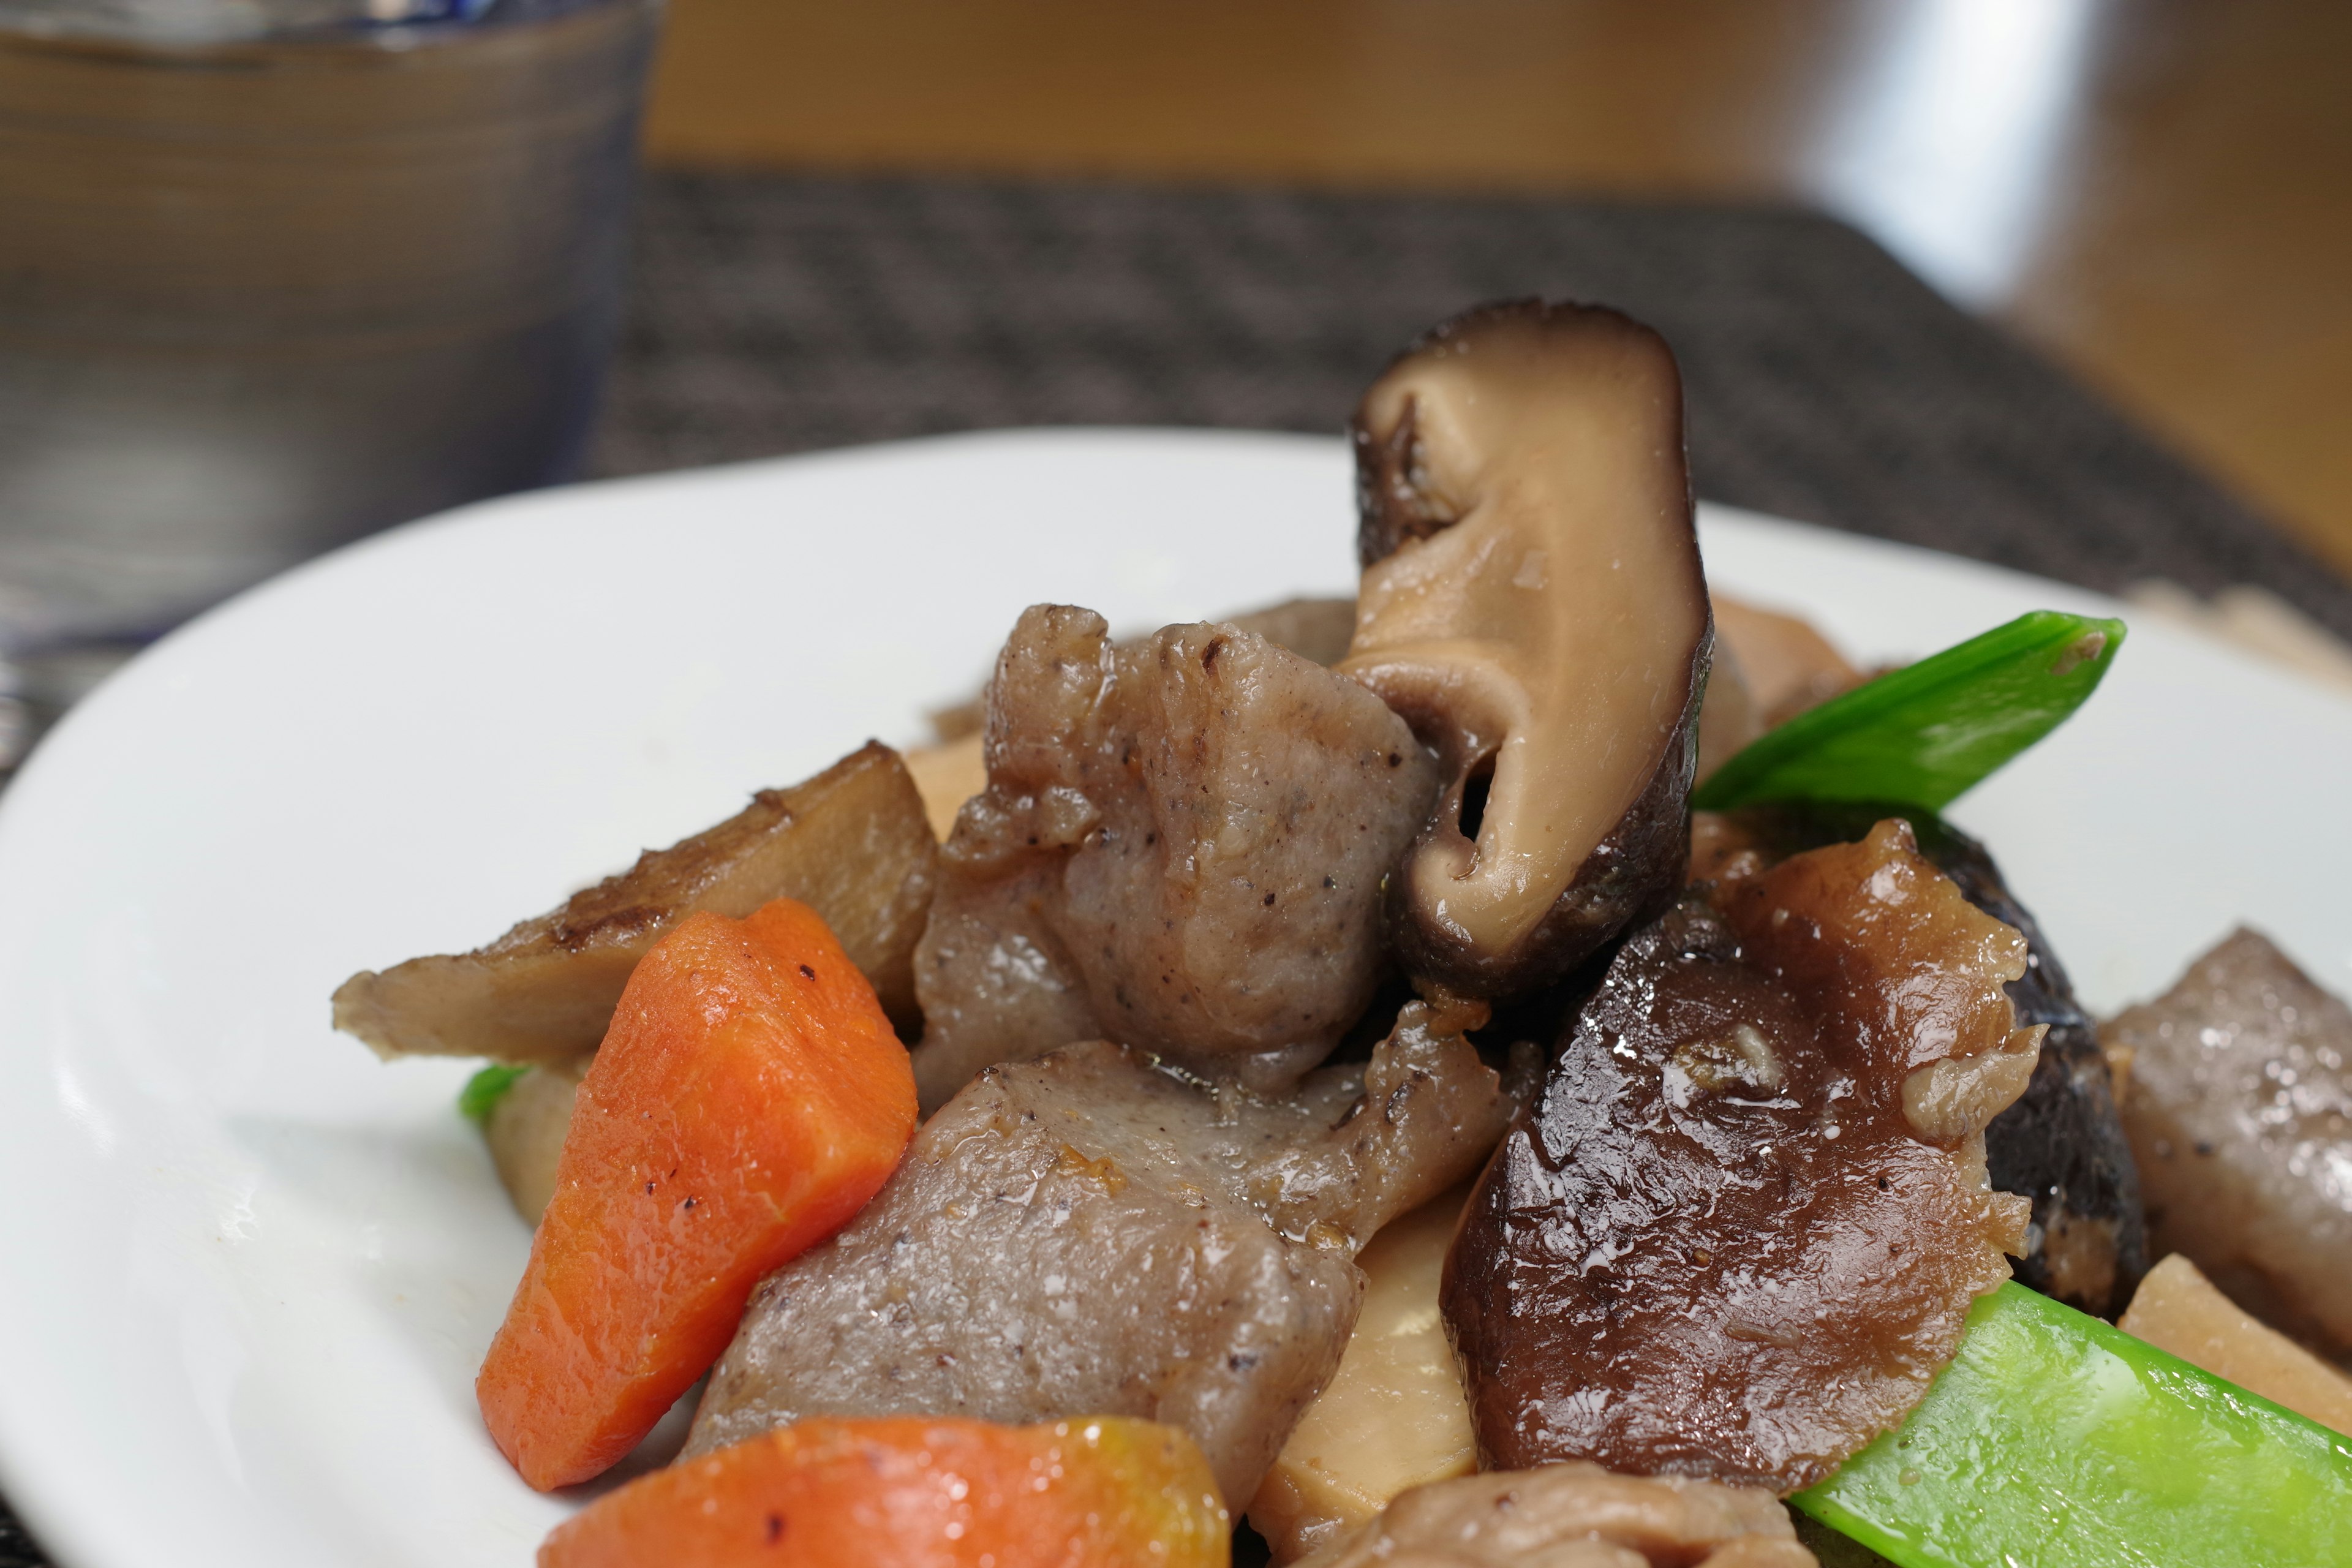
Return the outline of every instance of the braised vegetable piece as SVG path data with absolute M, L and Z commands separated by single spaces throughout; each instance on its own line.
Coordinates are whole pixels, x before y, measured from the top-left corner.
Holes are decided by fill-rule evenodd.
M 1198 1449 L 1181 1432 L 1148 1422 L 1106 1417 L 1011 1428 L 972 1421 L 903 1419 L 806 1422 L 636 1479 L 556 1528 L 538 1554 L 540 1568 L 1226 1568 L 1230 1558 L 1230 1522 Z
M 1702 783 L 1767 730 L 1865 680 L 1810 623 L 1798 616 L 1765 610 L 1710 590 L 1716 634 L 1710 675 L 1699 718 L 1696 780 Z
M 2130 1058 L 2123 1116 L 2140 1165 L 2153 1241 L 2160 1250 L 2180 1252 L 2239 1302 L 2288 1331 L 2340 1348 L 2352 1348 L 2352 1008 L 2317 986 L 2268 941 L 2242 929 L 2193 963 L 2171 993 L 2117 1016 L 2102 1031 L 2107 1044 Z
M 1762 732 L 1742 668 L 1719 629 L 1713 650 L 1708 681 L 1702 701 L 1696 727 L 1694 782 L 1703 781 Z
M 1102 1036 L 1267 1089 L 1288 1084 L 1320 1059 L 1370 1003 L 1381 965 L 1381 882 L 1425 816 L 1435 787 L 1434 765 L 1402 721 L 1365 688 L 1253 635 L 1213 624 L 1168 627 L 1131 651 L 1112 647 L 1101 617 L 1080 608 L 1039 605 L 1025 612 L 1005 647 L 991 685 L 986 745 L 989 789 L 965 805 L 943 854 L 941 891 L 918 954 L 918 984 L 928 1026 L 916 1063 L 927 1109 L 942 1102 L 982 1068 Z
M 739 921 L 703 911 L 689 915 L 639 963 L 578 1093 L 548 1209 L 536 1232 L 527 1269 L 476 1383 L 490 1435 L 529 1483 L 541 1490 L 593 1478 L 625 1455 L 723 1351 L 757 1279 L 832 1232 L 862 1208 L 896 1166 L 916 1121 L 911 1070 L 869 986 L 813 910 L 779 900 Z
M 1790 1500 L 1904 1568 L 2114 1568 L 2120 1564 L 2196 1564 L 2200 1568 L 2342 1568 L 2352 1536 L 2352 1441 L 2054 1301 L 2011 1283 L 1975 1305 L 1958 1354 L 1905 1424 L 1859 1454 L 1826 1482 Z
M 2068 977 L 2034 919 L 2012 896 L 1985 847 L 1924 810 L 1885 805 L 1812 803 L 1749 807 L 1731 814 L 1693 814 L 1693 877 L 1712 878 L 1736 854 L 1753 854 L 1768 864 L 1805 850 L 1861 838 L 1876 820 L 1901 816 L 1910 822 L 1921 851 L 1981 910 L 2021 932 L 2028 941 L 2027 972 L 2007 988 L 2021 1026 L 2047 1026 L 2034 1073 L 2023 1094 L 1986 1128 L 1988 1167 L 1993 1187 L 2029 1197 L 2034 1211 L 2015 1273 L 2021 1284 L 2110 1320 L 2126 1305 L 2148 1259 L 2138 1176 L 2118 1111 L 2110 1072 L 2092 1022 L 2076 1003 Z
M 1685 806 L 1710 646 L 1709 615 L 1685 471 L 1679 379 L 1671 353 L 1654 332 L 1610 310 L 1526 300 L 1478 309 L 1436 328 L 1373 384 L 1355 416 L 1363 569 L 1353 650 L 1340 668 L 1370 684 L 1437 750 L 1447 784 L 1435 811 L 1392 887 L 1392 942 L 1410 971 L 1464 994 L 1502 997 L 1562 975 L 1622 931 L 1670 901 L 1682 870 Z
M 1401 1495 L 1381 1515 L 1305 1562 L 1304 1568 L 1512 1568 L 1539 1564 L 1568 1568 L 1816 1568 L 1815 1560 L 1798 1542 L 1787 1513 L 1769 1492 L 1675 1477 L 1643 1478 L 1616 1475 L 1587 1463 L 1562 1463 L 1523 1471 L 1491 1472 L 1423 1486 Z
M 1720 767 L 1692 795 L 1692 805 L 1713 810 L 1774 801 L 1893 802 L 1937 812 L 2063 722 L 2096 689 L 2126 636 L 2123 622 L 2040 610 L 1843 693 L 1777 725 Z
M 919 795 L 894 752 L 873 743 L 791 789 L 761 791 L 739 816 L 664 850 L 646 852 L 631 870 L 585 889 L 549 914 L 519 924 L 495 942 L 470 953 L 416 958 L 385 971 L 355 973 L 334 994 L 334 1024 L 387 1058 L 415 1054 L 485 1057 L 509 1063 L 564 1063 L 597 1048 L 633 967 L 663 934 L 695 910 L 740 918 L 778 896 L 798 899 L 823 915 L 893 1016 L 911 1027 L 915 1018 L 912 953 L 929 903 L 937 851 Z
M 556 1175 L 586 1060 L 524 1069 L 486 1113 L 484 1122 L 485 1139 L 499 1178 L 519 1215 L 536 1226 L 555 1191 Z
M 1227 624 L 1264 638 L 1318 665 L 1334 668 L 1348 656 L 1356 623 L 1356 601 L 1346 598 L 1300 597 L 1225 617 Z
M 920 795 L 928 819 L 936 836 L 943 840 L 949 837 L 963 803 L 987 787 L 982 734 L 976 730 L 955 740 L 906 752 L 904 761 Z
M 1982 1128 L 2025 1087 L 2041 1031 L 2019 1027 L 2002 987 L 2025 971 L 2025 939 L 1969 906 L 1895 820 L 1858 843 L 1828 847 L 1702 889 L 1628 941 L 1563 1043 L 1538 1100 L 1486 1171 L 1447 1266 L 1443 1305 L 1466 1370 L 1481 1458 L 1501 1468 L 1582 1458 L 1630 1474 L 1677 1473 L 1788 1491 L 1811 1483 L 1902 1416 L 1956 1344 L 1969 1301 L 2008 1277 L 2004 1251 L 2021 1248 L 2028 1205 L 1985 1187 Z
M 1250 1499 L 1297 1417 L 1339 1362 L 1363 1287 L 1352 1256 L 1384 1223 L 1469 1173 L 1490 1148 L 1517 1103 L 1458 1031 L 1484 1016 L 1480 1008 L 1444 1016 L 1414 1003 L 1367 1064 L 1325 1068 L 1277 1100 L 1199 1082 L 1129 1048 L 1096 1041 L 984 1072 L 925 1124 L 899 1173 L 850 1227 L 763 1281 L 703 1399 L 688 1451 L 699 1454 L 812 1415 L 958 1415 L 1013 1423 L 1090 1411 L 1150 1417 L 1185 1428 L 1201 1446 L 1228 1498 Z
M 2117 1326 L 2126 1332 L 2344 1435 L 2352 1435 L 2352 1376 L 2326 1363 L 2244 1311 L 2211 1285 L 2188 1258 L 2174 1253 L 2149 1271 Z
M 1718 659 L 1727 650 L 1737 661 L 1760 733 L 1864 683 L 1869 678 L 1847 660 L 1811 622 L 1798 616 L 1770 610 L 1720 594 L 1712 595 Z
M 1438 1289 L 1443 1263 L 1464 1206 L 1467 1190 L 1458 1187 L 1385 1226 L 1356 1259 L 1368 1280 L 1362 1305 L 1335 1373 L 1303 1415 L 1246 1509 L 1250 1524 L 1269 1542 L 1276 1563 L 1290 1563 L 1378 1514 L 1393 1497 L 1413 1487 L 1472 1473 L 1476 1454 L 1465 1397 L 1438 1311 Z

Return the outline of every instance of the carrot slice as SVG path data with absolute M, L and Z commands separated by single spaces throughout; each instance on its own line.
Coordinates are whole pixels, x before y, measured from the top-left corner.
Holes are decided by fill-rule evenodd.
M 887 1179 L 912 1135 L 918 1111 L 908 1060 L 868 985 L 818 915 L 795 900 L 776 900 L 740 921 L 704 911 L 688 917 L 638 963 L 584 1079 L 526 1271 L 477 1381 L 478 1399 L 493 1438 L 529 1484 L 542 1490 L 585 1480 L 620 1460 L 725 1349 L 758 1279 L 847 1222 Z
M 1012 1428 L 965 1419 L 809 1419 L 641 1479 L 612 1493 L 556 1529 L 538 1552 L 539 1568 L 788 1568 L 850 1564 L 878 1568 L 1226 1568 L 1231 1524 L 1206 1462 L 1190 1438 L 1177 1428 L 1132 1418 L 1095 1418 Z

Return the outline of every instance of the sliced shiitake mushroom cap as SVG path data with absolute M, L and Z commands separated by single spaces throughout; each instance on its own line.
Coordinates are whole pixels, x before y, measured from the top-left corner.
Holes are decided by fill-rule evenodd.
M 1485 997 L 1524 992 L 1566 973 L 1629 925 L 1665 906 L 1681 879 L 1697 715 L 1709 666 L 1713 631 L 1684 458 L 1679 376 L 1670 350 L 1654 331 L 1610 309 L 1526 300 L 1482 307 L 1436 328 L 1372 384 L 1355 419 L 1364 570 L 1354 640 L 1343 670 L 1372 687 L 1438 752 L 1449 786 L 1391 887 L 1391 942 L 1415 977 Z

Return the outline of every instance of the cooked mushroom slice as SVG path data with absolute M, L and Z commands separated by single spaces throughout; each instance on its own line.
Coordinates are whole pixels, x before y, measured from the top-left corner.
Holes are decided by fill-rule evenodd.
M 1399 1496 L 1381 1515 L 1300 1564 L 1304 1568 L 1509 1568 L 1538 1563 L 1568 1568 L 1816 1568 L 1815 1558 L 1800 1544 L 1788 1513 L 1769 1492 L 1675 1477 L 1640 1478 L 1611 1473 L 1593 1464 L 1570 1462 L 1518 1471 L 1496 1471 L 1425 1485 Z
M 1018 623 L 992 680 L 986 744 L 989 788 L 965 805 L 943 853 L 941 893 L 917 956 L 917 981 L 928 1026 L 915 1066 L 927 1109 L 941 1103 L 980 1069 L 1100 1034 L 1265 1089 L 1287 1084 L 1320 1059 L 1369 1004 L 1381 969 L 1381 882 L 1423 821 L 1435 789 L 1435 765 L 1402 721 L 1366 689 L 1255 635 L 1212 624 L 1169 627 L 1131 649 L 1112 647 L 1100 616 L 1071 606 L 1034 606 Z
M 2111 1321 L 2129 1301 L 2149 1258 L 2137 1167 L 2125 1132 L 2108 1065 L 2091 1020 L 2077 1003 L 2066 973 L 2038 924 L 2010 891 L 1985 847 L 1927 813 L 1905 808 L 1821 803 L 1747 808 L 1731 814 L 1693 814 L 1694 877 L 1709 877 L 1736 852 L 1753 852 L 1766 864 L 1821 846 L 1859 839 L 1881 818 L 1900 816 L 1910 821 L 1922 853 L 1951 879 L 1973 906 L 2022 933 L 2028 943 L 2027 972 L 2007 988 L 2021 1026 L 2047 1026 L 2033 1077 L 2019 1100 L 1995 1118 L 1985 1132 L 1990 1178 L 1995 1189 L 2027 1196 L 2034 1206 L 2024 1251 L 2014 1262 L 2020 1283 Z
M 1517 1102 L 1458 1031 L 1484 1013 L 1440 1015 L 1414 1003 L 1369 1063 L 1322 1069 L 1280 1101 L 1199 1082 L 1129 1048 L 1095 1041 L 982 1074 L 923 1127 L 892 1182 L 848 1228 L 763 1281 L 698 1410 L 688 1453 L 702 1453 L 808 1415 L 953 1415 L 1016 1423 L 1083 1414 L 1146 1415 L 1184 1427 L 1202 1447 L 1227 1497 L 1249 1499 L 1303 1406 L 1332 1373 L 1363 1288 L 1351 1257 L 1384 1221 L 1465 1175 L 1486 1155 Z
M 1353 648 L 1341 668 L 1378 690 L 1439 752 L 1448 785 L 1392 888 L 1393 940 L 1409 970 L 1464 994 L 1499 997 L 1561 975 L 1627 926 L 1664 907 L 1680 880 L 1697 716 L 1709 666 L 1710 620 L 1684 463 L 1679 382 L 1672 355 L 1657 334 L 1609 310 L 1525 301 L 1476 310 L 1438 328 L 1375 382 L 1356 416 L 1363 573 Z
M 1816 1480 L 1907 1412 L 1956 1347 L 1970 1301 L 2008 1277 L 2003 1252 L 2020 1247 L 2029 1205 L 1985 1185 L 1982 1128 L 2025 1087 L 2042 1031 L 2018 1027 L 2003 986 L 2024 972 L 2025 939 L 1969 905 L 1896 822 L 1713 889 L 1698 889 L 1626 942 L 1564 1041 L 1538 1100 L 1487 1168 L 1448 1262 L 1443 1304 L 1465 1367 L 1481 1456 L 1501 1468 L 1579 1458 L 1634 1474 L 1678 1473 L 1791 1492 Z
M 2318 986 L 2264 937 L 2242 928 L 2194 962 L 2169 994 L 2121 1013 L 2103 1028 L 2104 1039 L 2130 1060 L 2123 1118 L 2139 1163 L 2152 1239 L 2159 1250 L 2183 1253 L 2224 1291 L 2274 1325 L 2340 1352 L 2352 1346 L 2352 1008 Z
M 514 1063 L 562 1064 L 595 1050 L 636 960 L 680 919 L 698 909 L 740 918 L 780 895 L 806 901 L 827 921 L 898 1025 L 911 1034 L 916 1016 L 911 956 L 929 904 L 938 851 L 919 794 L 894 751 L 873 742 L 789 790 L 761 790 L 742 813 L 667 849 L 646 852 L 630 870 L 577 893 L 557 910 L 517 925 L 491 944 L 467 954 L 415 958 L 384 972 L 355 973 L 334 993 L 334 1025 L 387 1057 L 419 1054 L 484 1057 Z

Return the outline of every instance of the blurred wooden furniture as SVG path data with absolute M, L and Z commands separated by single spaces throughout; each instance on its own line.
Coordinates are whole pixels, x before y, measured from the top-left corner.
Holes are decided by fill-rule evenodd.
M 1348 187 L 1742 196 L 1809 200 L 1852 219 L 1948 291 L 2015 326 L 2352 572 L 2352 9 L 2326 0 L 676 0 L 646 132 L 660 163 L 1311 184 Z

